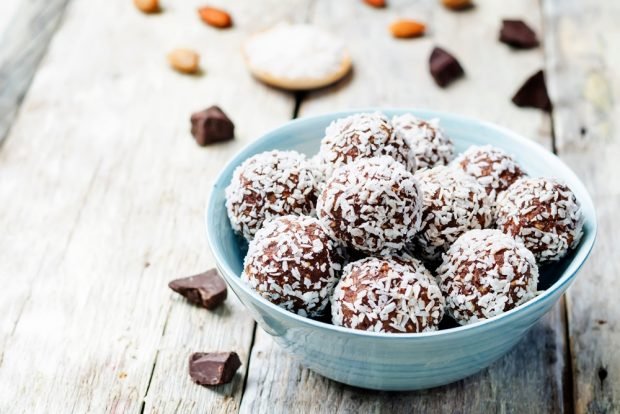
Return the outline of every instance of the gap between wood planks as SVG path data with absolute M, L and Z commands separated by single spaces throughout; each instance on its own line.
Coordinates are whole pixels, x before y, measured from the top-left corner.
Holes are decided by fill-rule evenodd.
M 152 365 L 149 377 L 142 399 L 140 407 L 140 414 L 144 413 L 146 406 L 146 398 L 150 389 L 152 381 L 154 375 L 158 360 L 160 351 L 158 347 L 155 353 L 155 356 L 153 360 L 153 365 Z M 173 304 L 169 302 L 165 320 L 162 328 L 161 337 L 164 337 L 170 317 L 172 309 Z
M 565 412 L 571 413 L 575 413 L 575 396 L 573 370 L 573 347 L 570 338 L 569 318 L 566 295 L 564 293 L 560 300 L 562 312 L 562 322 L 564 338 L 566 349 L 564 356 L 564 371 L 563 375 L 564 378 L 562 386 L 563 390 L 563 400 Z M 555 122 L 553 114 L 553 97 L 549 96 L 552 102 L 552 107 L 549 113 L 550 130 L 551 146 L 551 150 L 555 155 L 559 156 L 558 152 Z M 540 46 L 543 52 L 543 65 L 545 69 L 545 73 L 547 88 L 549 83 L 548 80 L 550 73 L 547 69 L 548 65 L 548 58 L 545 45 L 545 36 L 540 35 L 540 40 L 541 44 Z M 543 33 L 545 33 L 544 17 L 543 15 L 541 24 Z
M 566 345 L 565 362 L 565 378 L 563 382 L 563 395 L 564 405 L 566 412 L 575 413 L 575 386 L 573 372 L 574 367 L 573 364 L 573 346 L 570 337 L 569 320 L 568 307 L 566 303 L 567 299 L 565 294 L 561 299 L 562 314 L 563 320 L 565 343 Z M 552 128 L 552 134 L 553 132 L 553 126 Z M 555 153 L 555 146 L 554 149 L 554 154 Z

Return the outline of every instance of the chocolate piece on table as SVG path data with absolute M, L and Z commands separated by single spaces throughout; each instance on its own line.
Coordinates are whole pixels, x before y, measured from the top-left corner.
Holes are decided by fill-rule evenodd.
M 206 272 L 193 276 L 174 280 L 169 283 L 169 287 L 176 292 L 187 298 L 190 302 L 208 309 L 213 309 L 222 303 L 227 298 L 227 288 L 225 283 L 216 269 L 211 269 Z
M 449 53 L 443 49 L 436 46 L 431 53 L 429 62 L 430 68 L 430 72 L 437 84 L 441 87 L 446 87 L 455 80 L 463 76 L 464 75 L 464 71 L 457 59 Z
M 191 132 L 199 146 L 204 146 L 218 142 L 227 141 L 234 138 L 234 124 L 220 108 L 216 106 L 212 106 L 204 110 L 191 115 Z
M 236 372 L 241 365 L 241 362 L 236 352 L 218 352 L 206 353 L 198 352 L 190 355 L 189 362 L 189 375 L 194 382 L 201 385 L 218 385 L 228 383 L 233 379 Z
M 548 95 L 544 76 L 544 72 L 540 70 L 530 77 L 525 82 L 516 93 L 512 99 L 512 102 L 519 107 L 529 107 L 538 108 L 548 112 L 550 112 L 552 108 L 552 104 Z
M 521 20 L 513 20 L 505 19 L 502 23 L 499 40 L 504 43 L 516 48 L 527 49 L 537 47 L 539 44 L 536 34 L 526 23 Z

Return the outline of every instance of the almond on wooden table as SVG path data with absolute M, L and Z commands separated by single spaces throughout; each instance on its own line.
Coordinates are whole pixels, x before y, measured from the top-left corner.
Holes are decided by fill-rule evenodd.
M 178 48 L 170 52 L 167 56 L 169 62 L 172 67 L 176 70 L 183 73 L 189 74 L 193 74 L 197 72 L 199 68 L 199 55 L 194 50 L 188 49 Z
M 376 8 L 382 8 L 386 7 L 386 0 L 364 0 L 364 1 L 366 4 Z
M 456 10 L 460 10 L 468 8 L 472 6 L 473 6 L 472 0 L 441 0 L 444 6 L 448 8 Z
M 155 13 L 160 11 L 159 0 L 133 0 L 135 6 L 141 11 L 145 13 Z
M 400 19 L 393 22 L 390 26 L 390 30 L 393 36 L 397 38 L 410 38 L 419 37 L 424 35 L 426 27 L 423 23 L 414 20 L 406 19 Z
M 198 13 L 203 22 L 211 26 L 218 28 L 227 28 L 232 26 L 232 19 L 229 13 L 223 10 L 212 7 L 206 6 L 198 9 Z

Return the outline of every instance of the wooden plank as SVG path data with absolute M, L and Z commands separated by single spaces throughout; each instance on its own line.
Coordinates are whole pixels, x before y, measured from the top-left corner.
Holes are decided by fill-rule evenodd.
M 214 264 L 204 240 L 203 217 L 206 195 L 218 171 L 231 154 L 262 132 L 289 119 L 293 112 L 294 98 L 253 81 L 243 66 L 238 47 L 244 35 L 278 19 L 304 13 L 304 1 L 260 3 L 249 0 L 227 5 L 234 12 L 237 28 L 221 32 L 202 25 L 195 14 L 200 1 L 167 4 L 164 13 L 145 17 L 127 1 L 79 0 L 73 1 L 24 102 L 10 136 L 0 152 L 0 284 L 3 288 L 0 316 L 0 412 L 164 412 L 174 408 L 216 412 L 237 411 L 247 362 L 231 386 L 210 390 L 192 384 L 187 375 L 186 361 L 190 351 L 234 348 L 246 361 L 255 325 L 232 296 L 223 309 L 212 313 L 191 307 L 171 293 L 165 284 L 172 278 L 204 270 Z M 237 141 L 199 149 L 188 132 L 190 112 L 217 102 L 236 122 Z M 167 51 L 177 46 L 195 47 L 203 57 L 204 76 L 183 76 L 168 69 L 165 57 Z
M 314 24 L 326 27 L 346 39 L 352 53 L 355 66 L 353 75 L 331 88 L 311 94 L 301 103 L 300 116 L 355 107 L 380 106 L 403 106 L 431 108 L 462 113 L 502 124 L 551 148 L 550 121 L 548 116 L 538 111 L 520 109 L 513 106 L 509 99 L 525 78 L 543 66 L 543 50 L 513 52 L 496 40 L 502 17 L 523 17 L 541 33 L 541 18 L 539 4 L 534 0 L 492 1 L 477 1 L 477 8 L 466 12 L 454 13 L 443 9 L 435 2 L 393 1 L 386 10 L 371 9 L 360 3 L 318 1 L 314 10 Z M 560 303 L 526 338 L 515 350 L 483 372 L 460 382 L 429 391 L 405 393 L 383 393 L 354 389 L 325 379 L 301 367 L 274 344 L 269 336 L 259 328 L 252 351 L 247 387 L 241 406 L 241 413 L 302 412 L 558 412 L 564 411 L 565 335 L 562 307 Z M 433 44 L 444 46 L 460 58 L 468 77 L 444 91 L 436 87 L 427 71 L 427 60 Z M 386 27 L 397 17 L 409 17 L 428 22 L 430 33 L 426 38 L 408 41 L 396 41 L 390 37 Z M 506 62 L 500 70 L 495 62 Z
M 573 358 L 573 368 L 575 411 L 579 413 L 608 413 L 620 411 L 620 357 L 617 352 L 620 341 L 620 305 L 615 294 L 619 287 L 620 225 L 617 219 L 617 209 L 620 204 L 619 166 L 617 161 L 620 156 L 620 134 L 617 128 L 617 120 L 620 116 L 620 53 L 617 46 L 620 35 L 618 24 L 620 3 L 600 0 L 586 2 L 546 0 L 544 5 L 548 62 L 548 83 L 555 106 L 553 115 L 558 153 L 577 173 L 590 191 L 596 205 L 599 224 L 598 241 L 591 257 L 567 295 L 570 341 Z
M 212 318 L 205 319 L 204 310 L 191 308 L 177 300 L 172 308 L 161 343 L 153 376 L 146 398 L 145 412 L 161 413 L 174 412 L 237 412 L 243 391 L 245 375 L 247 371 L 253 331 L 247 331 L 249 318 L 231 291 L 230 298 L 224 308 L 218 310 Z M 208 174 L 209 181 L 198 194 L 199 198 L 204 198 L 217 172 L 233 153 L 268 127 L 274 127 L 291 118 L 295 101 L 292 96 L 258 84 L 247 74 L 240 54 L 241 42 L 248 34 L 264 28 L 280 20 L 297 21 L 306 19 L 308 0 L 258 2 L 247 0 L 232 2 L 219 1 L 231 13 L 238 27 L 225 44 L 210 53 L 213 57 L 226 56 L 226 60 L 209 59 L 208 74 L 204 82 L 217 97 L 212 98 L 222 102 L 228 102 L 227 108 L 233 108 L 240 98 L 248 100 L 235 115 L 235 119 L 244 132 L 236 146 L 219 151 L 205 160 L 213 164 Z M 232 383 L 218 388 L 205 388 L 192 384 L 187 373 L 187 360 L 189 353 L 199 350 L 232 350 L 239 352 L 244 365 Z M 204 204 L 199 202 L 198 215 L 192 213 L 192 222 L 196 225 Z M 200 225 L 196 237 L 204 237 Z M 229 89 L 233 82 L 237 84 L 234 91 Z M 208 264 L 213 266 L 209 251 Z M 214 40 L 219 35 L 211 30 Z M 195 8 L 189 7 L 190 12 L 192 17 Z M 195 44 L 201 41 L 197 36 Z M 216 2 L 209 3 L 217 6 Z
M 6 29 L 10 23 L 12 19 L 16 18 L 16 11 L 18 8 L 20 0 L 6 0 L 0 3 L 0 43 L 2 43 L 5 37 L 4 33 Z
M 47 49 L 49 43 L 61 19 L 68 0 L 42 0 L 26 1 L 4 0 L 0 6 L 0 144 L 6 136 L 37 68 Z

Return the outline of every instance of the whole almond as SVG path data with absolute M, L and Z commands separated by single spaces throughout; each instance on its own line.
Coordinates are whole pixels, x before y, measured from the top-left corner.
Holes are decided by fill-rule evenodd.
M 386 7 L 386 0 L 364 0 L 365 3 L 373 7 L 378 8 L 382 8 Z
M 160 11 L 159 2 L 159 0 L 133 0 L 135 6 L 141 11 L 145 13 L 155 13 Z
M 232 19 L 230 14 L 220 9 L 215 8 L 206 6 L 198 9 L 198 13 L 203 22 L 211 26 L 219 28 L 227 28 L 232 26 Z
M 397 38 L 411 38 L 418 37 L 423 35 L 425 31 L 425 26 L 424 24 L 414 20 L 401 19 L 394 22 L 390 25 L 390 30 L 393 36 Z
M 460 10 L 468 8 L 472 6 L 473 4 L 471 0 L 441 0 L 444 6 L 448 8 L 456 10 Z
M 168 60 L 172 68 L 180 72 L 189 74 L 193 74 L 197 72 L 199 68 L 199 55 L 195 51 L 188 49 L 184 49 L 180 48 L 172 51 L 167 55 Z

